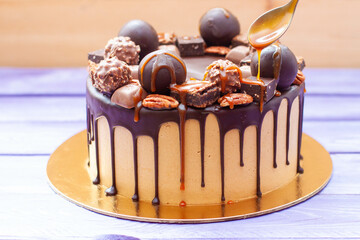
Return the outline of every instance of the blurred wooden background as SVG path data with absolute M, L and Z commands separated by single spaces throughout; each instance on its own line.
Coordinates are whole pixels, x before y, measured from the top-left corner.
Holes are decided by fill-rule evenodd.
M 165 31 L 180 34 L 198 34 L 198 23 L 201 16 L 207 10 L 214 7 L 225 7 L 238 17 L 241 27 L 241 32 L 246 33 L 249 26 L 253 20 L 268 9 L 282 5 L 288 0 L 183 0 L 53 0 L 0 0 L 0 66 L 41 67 L 56 66 L 63 67 L 82 66 L 86 65 L 87 52 L 104 47 L 109 39 L 115 36 L 123 24 L 132 19 L 142 19 L 152 24 L 158 32 Z M 296 12 L 292 25 L 281 41 L 290 47 L 296 55 L 300 55 L 305 57 L 307 65 L 311 67 L 343 67 L 360 68 L 360 18 L 358 13 L 360 6 L 360 0 L 300 0 Z

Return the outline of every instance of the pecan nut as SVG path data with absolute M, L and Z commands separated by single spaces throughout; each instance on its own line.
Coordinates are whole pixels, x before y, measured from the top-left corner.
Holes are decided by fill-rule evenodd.
M 305 77 L 303 73 L 301 72 L 303 71 L 298 70 L 298 72 L 294 81 L 293 84 L 300 85 L 305 81 Z
M 154 94 L 150 94 L 143 100 L 142 105 L 147 108 L 149 108 L 155 110 L 161 110 L 177 108 L 177 107 L 179 104 L 179 102 L 175 99 L 172 97 L 166 95 Z
M 251 103 L 252 101 L 253 103 L 253 97 L 247 94 L 241 93 L 229 93 L 225 95 L 218 99 L 218 101 L 221 107 L 225 107 L 229 106 L 231 110 L 232 108 L 233 110 L 234 105 L 246 105 Z
M 225 56 L 226 55 L 230 52 L 230 48 L 222 46 L 213 46 L 206 48 L 205 51 L 206 54 L 215 55 Z

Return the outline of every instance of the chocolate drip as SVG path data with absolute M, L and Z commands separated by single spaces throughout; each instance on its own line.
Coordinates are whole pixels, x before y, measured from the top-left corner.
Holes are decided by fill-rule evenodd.
M 239 129 L 239 133 L 240 149 L 240 166 L 242 167 L 244 166 L 243 151 L 244 134 L 245 130 Z
M 261 196 L 260 161 L 261 128 L 263 119 L 268 111 L 274 111 L 274 126 L 277 125 L 277 113 L 282 100 L 287 98 L 288 106 L 288 119 L 290 119 L 290 110 L 293 102 L 299 95 L 299 107 L 300 112 L 299 116 L 300 124 L 302 119 L 303 106 L 304 84 L 297 86 L 293 85 L 287 91 L 283 91 L 281 96 L 274 98 L 265 104 L 261 113 L 257 104 L 253 103 L 245 107 L 235 107 L 231 110 L 227 108 L 219 108 L 216 104 L 200 110 L 190 107 L 187 108 L 186 115 L 186 119 L 194 119 L 199 121 L 200 126 L 201 148 L 201 172 L 202 176 L 201 185 L 205 187 L 204 174 L 204 158 L 205 126 L 206 118 L 210 113 L 214 114 L 218 121 L 220 134 L 221 171 L 222 191 L 221 201 L 225 201 L 225 196 L 224 192 L 225 184 L 224 153 L 224 138 L 227 132 L 233 129 L 239 129 L 240 138 L 243 137 L 245 129 L 249 126 L 254 125 L 257 129 L 257 162 L 256 166 L 257 183 L 256 192 L 259 197 Z M 154 198 L 152 202 L 155 205 L 160 203 L 158 186 L 159 182 L 158 169 L 158 135 L 162 124 L 168 122 L 177 122 L 180 126 L 180 119 L 178 110 L 174 109 L 154 112 L 155 111 L 145 108 L 141 108 L 141 117 L 138 122 L 134 122 L 134 109 L 125 109 L 111 102 L 110 99 L 99 92 L 91 85 L 91 80 L 88 80 L 87 87 L 87 101 L 90 111 L 90 120 L 92 112 L 94 120 L 104 115 L 109 120 L 110 130 L 116 126 L 121 126 L 129 130 L 133 136 L 134 146 L 135 191 L 134 196 L 138 200 L 137 151 L 137 138 L 140 136 L 149 136 L 153 139 L 154 145 L 154 169 L 155 185 Z M 99 168 L 99 151 L 98 140 L 97 119 L 93 124 L 96 153 L 97 175 L 94 184 L 100 183 Z M 300 174 L 301 170 L 299 163 L 302 126 L 299 126 L 298 160 L 298 168 L 297 170 Z M 243 161 L 243 139 L 240 139 L 240 149 L 241 161 Z M 112 160 L 112 167 L 114 172 L 116 162 Z M 276 153 L 274 150 L 274 164 L 276 161 Z M 287 153 L 289 145 L 287 143 L 286 147 Z M 274 136 L 278 132 L 274 130 Z M 110 151 L 114 151 L 113 145 Z M 113 136 L 113 130 L 110 135 Z M 113 178 L 113 187 L 115 186 Z M 114 144 L 112 139 L 111 144 Z
M 298 140 L 297 157 L 297 172 L 299 173 L 303 173 L 304 171 L 304 170 L 300 165 L 300 160 L 304 159 L 303 158 L 300 152 L 301 148 L 302 137 L 302 133 L 303 115 L 304 97 L 303 98 L 304 92 L 304 90 L 301 94 L 301 95 L 299 98 L 299 107 L 300 105 L 299 111 L 299 115 L 298 132 Z
M 115 138 L 114 140 L 115 134 L 115 128 L 111 123 L 110 125 L 109 123 L 110 131 L 110 137 L 111 155 L 111 160 L 112 178 L 112 185 L 110 188 L 106 189 L 106 195 L 109 196 L 113 196 L 117 194 L 116 184 L 116 180 L 115 161 Z M 108 119 L 108 121 L 110 124 L 110 119 Z
M 181 103 L 178 107 L 179 116 L 180 120 L 180 126 L 179 131 L 180 129 L 180 161 L 181 159 L 180 168 L 181 168 L 180 173 L 180 190 L 185 190 L 185 130 L 186 112 L 187 109 L 185 105 Z
M 134 194 L 132 198 L 133 201 L 136 202 L 139 200 L 138 191 L 138 161 L 137 144 L 137 137 L 134 137 L 133 135 L 133 148 L 134 172 L 134 181 L 135 185 Z
M 290 120 L 291 106 L 292 102 L 291 101 L 290 103 L 288 99 L 287 114 L 287 123 L 286 140 L 286 165 L 290 165 L 290 163 L 288 158 L 289 146 L 290 130 Z
M 99 158 L 99 147 L 98 134 L 97 123 L 97 119 L 94 120 L 94 116 L 92 119 L 92 123 L 94 134 L 95 147 L 96 161 L 97 175 L 95 179 L 93 180 L 93 184 L 99 184 L 100 182 L 100 175 Z
M 273 129 L 274 127 L 273 136 L 273 167 L 276 168 L 277 168 L 277 163 L 276 159 L 277 153 L 277 130 L 278 114 L 278 110 L 274 110 L 273 112 L 274 124 Z

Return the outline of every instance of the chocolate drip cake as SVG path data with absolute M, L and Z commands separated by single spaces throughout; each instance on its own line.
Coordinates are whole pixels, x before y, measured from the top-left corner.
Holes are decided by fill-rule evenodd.
M 94 183 L 107 186 L 106 194 L 110 196 L 119 194 L 137 201 L 147 201 L 152 203 L 182 206 L 189 205 L 224 204 L 261 196 L 286 184 L 303 171 L 300 158 L 304 95 L 304 76 L 301 72 L 304 64 L 299 64 L 294 54 L 286 47 L 278 43 L 264 49 L 260 59 L 261 64 L 260 79 L 256 79 L 258 59 L 246 41 L 241 43 L 240 26 L 235 16 L 225 9 L 212 9 L 203 16 L 200 23 L 201 36 L 177 36 L 172 33 L 158 33 L 147 23 L 138 20 L 130 21 L 120 31 L 118 37 L 109 41 L 104 50 L 89 53 L 89 75 L 86 94 L 89 161 L 89 173 Z M 222 37 L 209 23 L 209 19 L 225 28 L 231 25 Z M 141 53 L 145 45 L 147 54 Z

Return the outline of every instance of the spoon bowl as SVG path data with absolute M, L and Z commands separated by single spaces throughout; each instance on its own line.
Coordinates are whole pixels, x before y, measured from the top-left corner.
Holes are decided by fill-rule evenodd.
M 278 39 L 285 33 L 289 26 L 292 20 L 297 4 L 299 0 L 291 0 L 290 2 L 284 5 L 274 9 L 270 10 L 259 17 L 253 22 L 249 29 L 248 36 L 249 43 L 256 49 L 262 49 L 269 45 L 273 43 Z

